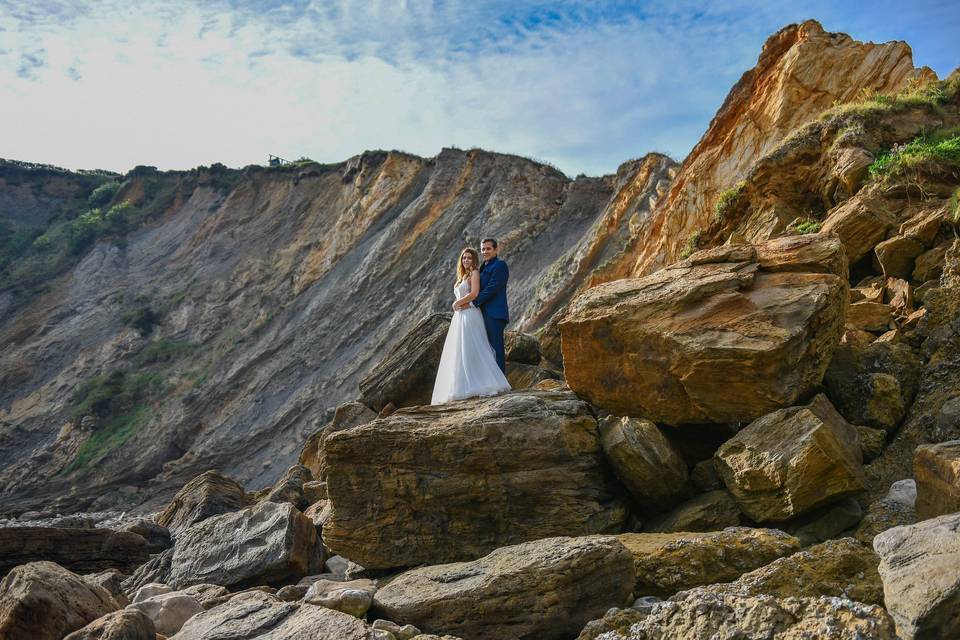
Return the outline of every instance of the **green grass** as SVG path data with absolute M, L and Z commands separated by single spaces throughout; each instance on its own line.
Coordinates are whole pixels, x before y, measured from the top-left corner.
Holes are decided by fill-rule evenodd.
M 902 146 L 895 147 L 889 151 L 879 154 L 869 168 L 870 176 L 876 180 L 886 180 L 910 173 L 932 172 L 937 173 L 948 171 L 960 176 L 960 128 L 952 128 L 931 133 L 920 137 Z
M 169 385 L 159 373 L 130 374 L 122 370 L 115 370 L 109 373 L 94 377 L 81 385 L 71 397 L 71 419 L 78 420 L 87 415 L 96 417 L 97 421 L 94 433 L 81 446 L 76 456 L 65 469 L 67 473 L 85 467 L 101 455 L 119 447 L 130 438 L 143 423 L 153 415 L 153 405 L 168 391 Z
M 798 223 L 795 228 L 798 233 L 802 235 L 810 234 L 819 232 L 822 226 L 822 221 L 810 218 L 805 218 Z
M 91 462 L 107 452 L 117 449 L 133 436 L 141 425 L 154 415 L 150 407 L 144 404 L 135 406 L 128 412 L 110 419 L 105 423 L 89 438 L 80 446 L 76 456 L 65 469 L 65 473 L 88 467 Z
M 690 234 L 684 247 L 681 251 L 680 256 L 681 259 L 686 259 L 696 251 L 698 250 L 701 237 L 701 232 L 698 230 Z
M 952 195 L 949 202 L 949 205 L 952 216 L 952 221 L 956 224 L 960 224 L 960 188 L 957 188 Z
M 135 365 L 140 366 L 162 362 L 170 362 L 178 359 L 182 356 L 191 353 L 197 346 L 189 341 L 156 340 L 148 343 L 143 349 L 133 356 L 132 360 Z
M 926 106 L 939 110 L 944 105 L 955 99 L 960 91 L 960 77 L 950 81 L 941 81 L 922 84 L 914 83 L 903 92 L 896 94 L 886 94 L 863 90 L 857 100 L 835 106 L 821 114 L 819 119 L 823 121 L 839 117 L 853 120 L 868 121 L 877 121 L 883 115 L 900 112 L 913 107 Z
M 116 181 L 108 181 L 95 188 L 88 197 L 88 203 L 93 207 L 98 207 L 103 206 L 110 202 L 122 186 L 120 182 Z
M 746 187 L 746 181 L 741 180 L 732 187 L 723 191 L 718 196 L 714 208 L 714 220 L 720 222 L 724 220 L 727 214 L 736 203 L 742 195 Z

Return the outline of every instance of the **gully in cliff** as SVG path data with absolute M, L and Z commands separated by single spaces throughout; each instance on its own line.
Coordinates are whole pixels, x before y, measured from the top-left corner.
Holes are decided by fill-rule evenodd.
M 484 260 L 481 265 L 476 249 L 466 247 L 460 254 L 457 269 L 457 280 L 454 288 L 455 300 L 452 305 L 454 312 L 444 345 L 437 374 L 431 404 L 437 404 L 470 397 L 494 395 L 509 390 L 510 386 L 505 376 L 504 331 L 508 318 L 506 290 L 509 274 L 507 264 L 497 257 L 499 243 L 494 239 L 484 239 L 480 245 Z

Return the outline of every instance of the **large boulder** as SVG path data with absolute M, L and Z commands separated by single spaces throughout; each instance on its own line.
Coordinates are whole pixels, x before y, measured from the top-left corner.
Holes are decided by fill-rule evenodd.
M 622 631 L 612 631 L 602 636 L 602 640 L 655 640 L 696 639 L 780 640 L 807 639 L 852 640 L 898 640 L 892 620 L 882 607 L 833 597 L 779 599 L 766 595 L 745 595 L 737 593 L 714 593 L 704 587 L 682 593 L 670 600 L 654 606 L 651 613 Z
M 571 638 L 591 619 L 599 616 L 611 606 L 624 606 L 632 589 L 634 578 L 632 555 L 614 536 L 589 536 L 576 538 L 549 538 L 501 548 L 475 561 L 417 568 L 390 579 L 376 592 L 373 611 L 378 615 L 403 624 L 412 624 L 426 632 L 455 634 L 473 640 L 500 640 L 507 638 L 552 640 Z
M 783 521 L 863 490 L 865 483 L 857 430 L 840 416 L 826 398 L 820 393 L 809 405 L 778 410 L 753 422 L 719 448 L 714 459 L 725 484 L 746 515 L 758 522 Z
M 498 547 L 561 534 L 585 535 L 619 530 L 626 517 L 626 509 L 606 471 L 596 420 L 587 404 L 568 391 L 529 391 L 493 397 L 404 409 L 384 418 L 332 434 L 325 443 L 328 472 L 329 517 L 324 524 L 324 542 L 331 550 L 371 570 L 477 558 Z
M 960 512 L 960 439 L 947 442 L 929 445 L 922 445 L 917 448 L 914 455 L 914 475 L 916 483 L 916 516 L 920 521 L 945 514 Z
M 840 345 L 836 350 L 824 377 L 828 395 L 839 412 L 851 423 L 883 429 L 891 431 L 901 422 L 916 393 L 922 362 L 907 345 L 883 342 L 875 342 L 865 346 L 846 344 Z
M 179 491 L 156 519 L 157 524 L 165 527 L 173 534 L 209 517 L 240 510 L 250 502 L 243 486 L 215 470 L 209 470 L 193 478 Z
M 883 605 L 883 587 L 877 568 L 880 560 L 871 549 L 852 538 L 843 538 L 825 542 L 775 560 L 768 564 L 744 574 L 733 582 L 710 585 L 702 589 L 716 593 L 735 593 L 754 596 L 769 595 L 777 598 L 826 596 L 844 598 L 869 604 Z
M 157 640 L 157 631 L 151 619 L 141 611 L 134 609 L 123 609 L 108 614 L 97 619 L 82 628 L 67 635 L 63 640 Z
M 54 562 L 67 569 L 80 573 L 89 573 L 113 568 L 129 573 L 148 560 L 150 553 L 147 541 L 141 536 L 130 532 L 121 532 L 103 528 L 0 527 L 0 577 L 16 566 L 36 561 L 47 561 Z
M 912 525 L 892 528 L 877 535 L 873 541 L 874 548 L 881 559 L 879 570 L 883 583 L 885 605 L 896 623 L 898 633 L 905 640 L 921 640 L 960 637 L 960 512 L 922 521 Z
M 290 504 L 265 501 L 243 510 L 209 518 L 180 532 L 173 553 L 168 584 L 176 588 L 202 583 L 210 583 L 230 587 L 242 587 L 296 580 L 305 575 L 318 572 L 322 564 L 320 545 L 313 522 Z
M 257 590 L 235 596 L 225 603 L 191 617 L 171 640 L 249 640 L 267 638 L 283 639 L 338 640 L 370 640 L 370 629 L 361 621 L 350 615 L 320 606 L 281 601 L 275 596 Z
M 321 480 L 326 478 L 326 465 L 324 443 L 327 437 L 334 432 L 368 422 L 376 419 L 377 414 L 361 402 L 354 401 L 340 405 L 336 408 L 332 420 L 309 436 L 300 454 L 298 462 L 310 470 L 314 478 Z
M 744 527 L 732 527 L 721 531 L 698 533 L 687 532 L 669 533 L 625 533 L 617 536 L 633 555 L 636 575 L 635 595 L 665 597 L 677 592 L 701 585 L 734 580 L 743 574 L 801 549 L 797 539 L 781 531 L 773 529 L 755 529 Z
M 602 447 L 616 475 L 623 483 L 639 506 L 648 511 L 665 511 L 679 501 L 684 493 L 688 476 L 686 464 L 657 426 L 648 420 L 626 417 L 608 416 L 599 421 Z
M 592 288 L 575 300 L 560 325 L 565 375 L 570 388 L 598 406 L 614 414 L 640 416 L 663 424 L 748 422 L 774 410 L 791 405 L 819 384 L 843 331 L 843 310 L 848 288 L 842 245 L 835 237 L 803 236 L 801 241 L 782 237 L 759 246 L 735 245 L 694 253 L 690 258 L 644 278 L 620 280 Z
M 359 384 L 362 403 L 378 413 L 391 402 L 395 407 L 402 407 L 429 404 L 444 343 L 450 322 L 451 313 L 437 313 L 424 319 L 405 335 Z
M 52 562 L 38 561 L 15 567 L 0 583 L 0 638 L 7 640 L 59 640 L 66 635 L 119 608 L 118 604 L 106 589 L 88 583 L 80 576 Z

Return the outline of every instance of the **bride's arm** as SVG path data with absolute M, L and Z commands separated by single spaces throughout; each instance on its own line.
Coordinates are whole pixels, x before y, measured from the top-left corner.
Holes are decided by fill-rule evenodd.
M 455 302 L 455 308 L 460 309 L 464 309 L 478 296 L 480 288 L 480 276 L 478 270 L 474 270 L 471 274 L 470 279 L 470 283 L 471 287 L 469 292 Z

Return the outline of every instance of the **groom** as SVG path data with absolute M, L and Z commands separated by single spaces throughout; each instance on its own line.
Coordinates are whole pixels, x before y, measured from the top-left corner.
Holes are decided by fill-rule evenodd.
M 481 253 L 483 260 L 480 270 L 480 290 L 472 304 L 481 309 L 488 339 L 495 352 L 496 361 L 501 370 L 505 372 L 504 329 L 509 320 L 507 301 L 507 284 L 509 277 L 509 271 L 506 263 L 497 257 L 498 244 L 496 239 L 488 238 L 481 242 Z

